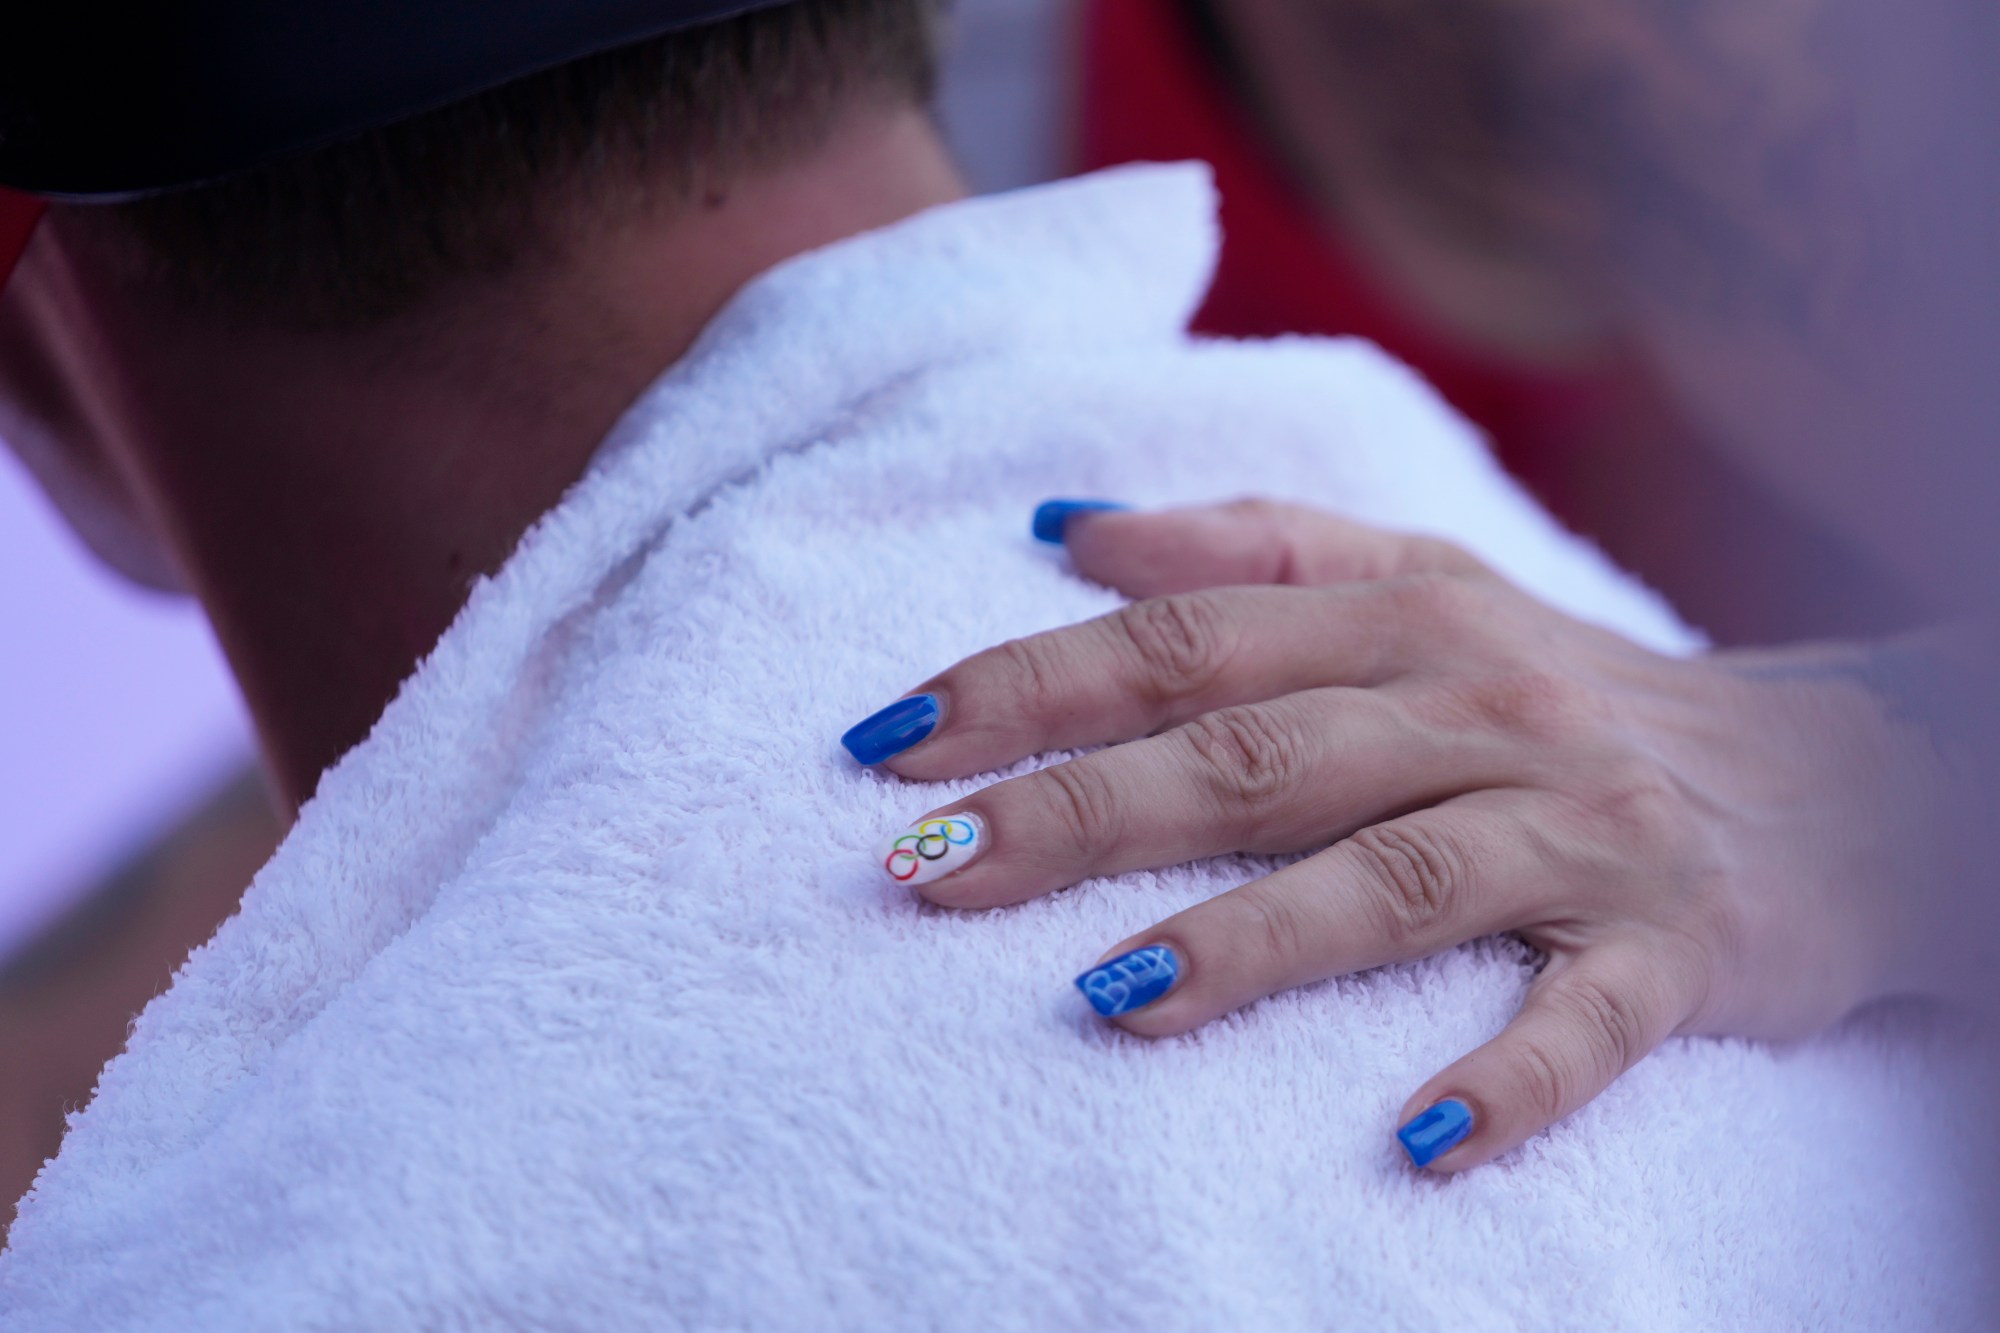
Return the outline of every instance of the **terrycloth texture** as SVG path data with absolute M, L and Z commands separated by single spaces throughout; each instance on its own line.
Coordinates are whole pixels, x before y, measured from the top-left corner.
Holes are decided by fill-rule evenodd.
M 1181 1040 L 1128 1039 L 1090 1018 L 1068 979 L 1124 934 L 1259 873 L 1247 858 L 1099 881 L 1002 913 L 927 910 L 881 877 L 868 851 L 881 835 L 975 783 L 923 788 L 855 768 L 834 746 L 841 729 L 963 653 L 1114 606 L 1025 536 L 1031 505 L 1050 495 L 1107 495 L 1151 505 L 1262 491 L 1454 537 L 1553 602 L 1667 648 L 1693 642 L 1654 599 L 1535 512 L 1424 386 L 1365 344 L 1193 345 L 1180 334 L 1214 254 L 1211 198 L 1198 170 L 1151 168 L 950 208 L 789 263 L 748 288 L 618 429 L 594 468 L 472 601 L 366 740 L 335 769 L 233 919 L 149 1009 L 25 1207 L 0 1270 L 0 1326 L 22 1330 L 357 1328 L 1931 1329 L 1979 1325 L 1976 1235 L 1952 1186 L 1975 1148 L 1942 1038 L 1913 1016 L 1881 1015 L 1798 1049 L 1676 1041 L 1592 1106 L 1495 1168 L 1447 1181 L 1408 1170 L 1389 1132 L 1410 1088 L 1505 1021 L 1527 981 L 1523 951 L 1495 941 L 1276 997 Z

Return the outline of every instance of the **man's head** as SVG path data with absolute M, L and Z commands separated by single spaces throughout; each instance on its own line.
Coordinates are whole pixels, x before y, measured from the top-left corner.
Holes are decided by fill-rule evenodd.
M 673 32 L 536 73 L 425 114 L 207 184 L 113 205 L 77 205 L 64 210 L 134 280 L 160 282 L 182 299 L 274 324 L 349 327 L 397 314 L 450 284 L 499 275 L 607 222 L 700 206 L 751 173 L 812 152 L 842 115 L 860 105 L 927 105 L 934 87 L 937 0 L 798 0 L 687 31 Z
M 264 331 L 364 334 L 470 292 L 496 289 L 620 229 L 714 206 L 746 178 L 809 156 L 857 110 L 928 107 L 936 75 L 936 31 L 944 0 L 796 0 L 550 67 L 437 109 L 192 187 L 116 203 L 56 203 L 43 223 L 42 258 L 0 302 L 0 440 L 10 441 L 102 555 L 149 583 L 171 579 L 168 562 L 146 554 L 138 533 L 114 531 L 133 504 L 86 397 L 112 397 L 113 383 L 83 383 L 71 338 L 51 336 L 34 307 L 78 305 L 80 281 L 210 325 Z
M 963 189 L 928 117 L 938 0 L 800 0 L 561 65 L 407 120 L 196 187 L 126 203 L 55 205 L 0 302 L 0 437 L 11 443 L 100 554 L 130 574 L 195 590 L 208 608 L 290 795 L 308 793 L 319 770 L 355 741 L 461 605 L 472 578 L 501 564 L 523 531 L 577 478 L 612 424 L 743 284 L 778 262 L 958 196 Z

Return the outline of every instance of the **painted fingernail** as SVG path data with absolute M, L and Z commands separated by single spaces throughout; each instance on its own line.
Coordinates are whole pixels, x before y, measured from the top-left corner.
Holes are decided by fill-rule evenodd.
M 1063 543 L 1067 524 L 1073 516 L 1080 513 L 1127 511 L 1131 506 L 1121 503 L 1098 500 L 1052 499 L 1039 504 L 1033 515 L 1032 530 L 1034 537 L 1042 542 L 1059 545 Z
M 937 698 L 929 694 L 921 694 L 900 700 L 868 717 L 843 734 L 840 741 L 856 761 L 864 765 L 873 765 L 913 747 L 928 737 L 935 728 L 940 714 Z
M 878 849 L 878 859 L 889 877 L 899 883 L 917 885 L 930 883 L 963 867 L 984 849 L 986 842 L 983 821 L 969 811 L 956 814 L 929 818 L 884 841 Z
M 1174 986 L 1181 972 L 1180 960 L 1168 946 L 1146 946 L 1107 961 L 1076 978 L 1074 983 L 1101 1017 L 1115 1017 L 1149 1005 L 1162 997 Z
M 1445 1099 L 1420 1112 L 1397 1131 L 1397 1135 L 1415 1166 L 1424 1167 L 1462 1142 L 1473 1129 L 1473 1117 L 1469 1105 L 1457 1099 Z

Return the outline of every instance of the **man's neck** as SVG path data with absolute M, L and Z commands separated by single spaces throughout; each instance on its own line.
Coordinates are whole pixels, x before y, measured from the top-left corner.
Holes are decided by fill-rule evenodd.
M 295 804 L 311 794 L 323 769 L 362 738 L 398 686 L 457 614 L 474 579 L 499 567 L 524 531 L 580 476 L 609 427 L 744 283 L 783 259 L 961 196 L 963 187 L 925 117 L 916 111 L 858 116 L 807 163 L 746 179 L 671 217 L 604 229 L 550 270 L 505 279 L 492 290 L 448 298 L 418 319 L 371 334 L 256 334 L 199 326 L 167 309 L 134 309 L 70 272 L 94 317 L 79 340 L 118 384 L 103 417 L 109 444 L 205 605 L 247 697 L 284 795 Z

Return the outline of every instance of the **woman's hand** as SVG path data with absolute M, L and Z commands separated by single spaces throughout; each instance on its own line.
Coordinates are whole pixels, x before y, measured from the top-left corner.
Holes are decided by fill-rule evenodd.
M 1082 758 L 992 786 L 944 808 L 883 849 L 888 872 L 939 904 L 975 909 L 1017 902 L 1082 880 L 1230 852 L 1316 853 L 1117 943 L 1079 983 L 1098 1010 L 1136 1034 L 1178 1034 L 1282 988 L 1440 951 L 1490 933 L 1514 931 L 1548 956 L 1519 1014 L 1500 1035 L 1432 1078 L 1408 1100 L 1400 1133 L 1416 1163 L 1454 1171 L 1486 1161 L 1577 1108 L 1673 1033 L 1803 1036 L 1874 997 L 1923 983 L 1919 895 L 1933 877 L 1923 819 L 1945 777 L 1926 729 L 1905 719 L 1872 679 L 1883 652 L 1841 647 L 1672 659 L 1573 620 L 1526 596 L 1447 543 L 1378 532 L 1309 510 L 1250 501 L 1204 510 L 1074 513 L 1065 535 L 1081 571 L 1143 600 L 1097 620 L 1002 645 L 957 664 L 849 735 L 858 752 L 908 778 L 941 779 L 992 769 L 1037 752 L 1109 745 Z

